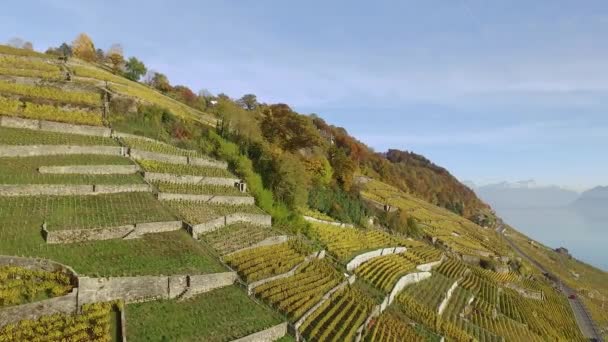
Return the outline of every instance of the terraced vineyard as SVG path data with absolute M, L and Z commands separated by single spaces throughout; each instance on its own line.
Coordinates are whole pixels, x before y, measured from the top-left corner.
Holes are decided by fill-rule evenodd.
M 420 260 L 411 254 L 406 253 L 404 254 L 393 254 L 386 256 L 375 258 L 365 263 L 356 269 L 357 276 L 361 277 L 386 293 L 390 292 L 397 281 L 400 278 L 409 272 L 415 270 L 416 264 L 415 260 Z
M 363 341 L 370 342 L 408 341 L 417 342 L 421 342 L 430 340 L 434 340 L 432 337 L 425 334 L 421 334 L 413 325 L 403 320 L 403 318 L 398 316 L 393 313 L 387 313 L 380 316 L 377 321 L 375 321 Z
M 52 272 L 41 270 L 30 270 L 25 268 L 12 266 L 0 266 L 0 307 L 21 304 L 38 300 L 41 298 L 47 298 L 65 295 L 73 288 L 69 276 L 62 272 L 57 271 Z
M 267 283 L 255 288 L 255 294 L 262 299 L 288 316 L 291 320 L 296 321 L 305 313 L 321 300 L 323 295 L 343 281 L 343 276 L 334 268 L 325 261 L 317 261 L 315 260 L 300 268 L 293 276 L 277 280 Z
M 307 340 L 314 341 L 348 341 L 353 340 L 356 335 L 356 331 L 365 320 L 371 311 L 375 303 L 364 293 L 352 285 L 342 290 L 338 291 L 331 296 L 330 300 L 326 301 L 306 319 L 300 328 L 300 331 Z
M 185 221 L 191 224 L 198 224 L 206 222 L 219 217 L 235 213 L 262 214 L 266 214 L 260 209 L 253 205 L 236 205 L 214 204 L 205 203 L 194 201 L 187 201 L 174 200 L 162 202 L 174 211 L 177 215 Z
M 218 230 L 203 235 L 203 239 L 222 255 L 231 253 L 241 249 L 250 247 L 263 240 L 277 235 L 278 233 L 269 227 L 265 227 L 248 223 L 239 223 L 230 225 Z
M 385 247 L 392 247 L 408 245 L 408 241 L 404 239 L 400 239 L 378 230 L 365 230 L 349 228 L 342 228 L 330 225 L 320 224 L 312 224 L 312 231 L 316 238 L 320 240 L 326 247 L 329 252 L 341 261 L 345 262 L 351 258 L 358 252 Z
M 310 251 L 309 248 L 300 242 L 295 240 L 276 245 L 260 247 L 225 256 L 224 261 L 238 271 L 239 275 L 247 282 L 253 282 L 276 275 L 284 273 L 288 271 L 303 261 L 306 256 Z

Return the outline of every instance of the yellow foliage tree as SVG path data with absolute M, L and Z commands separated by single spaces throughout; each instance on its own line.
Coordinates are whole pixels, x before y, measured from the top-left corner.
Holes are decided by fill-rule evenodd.
M 86 61 L 93 62 L 96 58 L 95 47 L 90 37 L 84 33 L 80 33 L 77 37 L 72 44 L 73 55 L 82 59 Z

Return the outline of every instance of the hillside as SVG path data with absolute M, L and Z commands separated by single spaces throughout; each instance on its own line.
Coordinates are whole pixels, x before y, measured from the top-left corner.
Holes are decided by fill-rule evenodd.
M 156 87 L 127 79 L 104 63 L 86 62 L 76 56 L 67 59 L 9 47 L 0 47 L 0 278 L 0 340 L 141 341 L 183 340 L 188 341 L 411 341 L 504 341 L 583 340 L 590 335 L 580 330 L 568 300 L 552 280 L 516 254 L 498 230 L 489 209 L 446 171 L 419 156 L 392 151 L 385 156 L 374 152 L 338 128 L 327 125 L 319 117 L 299 115 L 284 104 L 265 105 L 252 101 L 234 101 L 224 96 L 205 99 L 211 105 L 195 107 L 175 98 L 175 86 Z M 571 286 L 585 289 L 584 294 L 605 292 L 602 274 L 589 276 L 579 262 L 569 261 L 583 275 Z M 588 301 L 595 319 L 603 326 L 607 324 L 596 298 Z M 397 183 L 411 168 L 429 175 L 421 180 Z M 469 220 L 482 214 L 481 225 Z

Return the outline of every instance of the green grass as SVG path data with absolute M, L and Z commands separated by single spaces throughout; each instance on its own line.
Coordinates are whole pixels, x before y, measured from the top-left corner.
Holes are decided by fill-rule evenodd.
M 227 254 L 243 248 L 249 247 L 256 243 L 265 239 L 266 238 L 277 235 L 276 232 L 269 227 L 265 227 L 244 223 L 239 223 L 233 225 L 227 226 L 213 232 L 203 235 L 203 239 L 209 243 L 213 248 L 221 254 Z
M 131 165 L 132 161 L 127 158 L 119 156 L 91 155 L 67 155 L 65 156 L 45 156 L 23 157 L 12 157 L 0 158 L 0 184 L 112 184 L 139 184 L 143 183 L 143 179 L 139 174 L 116 175 L 93 175 L 71 174 L 42 174 L 37 171 L 40 166 L 95 165 Z
M 264 214 L 262 210 L 253 205 L 232 205 L 212 204 L 190 201 L 164 201 L 163 203 L 170 207 L 177 215 L 179 217 L 191 224 L 197 224 L 206 222 L 219 217 L 234 213 L 241 213 Z
M 195 297 L 186 301 L 180 302 L 173 300 L 166 300 L 132 304 L 126 305 L 127 329 L 127 340 L 132 341 L 200 341 L 213 342 L 230 341 L 268 328 L 281 323 L 280 317 L 265 306 L 260 305 L 250 299 L 243 290 L 235 286 L 228 286 Z
M 285 335 L 285 336 L 275 341 L 276 342 L 294 342 L 296 341 L 294 337 L 290 335 Z
M 165 233 L 149 234 L 139 239 L 95 241 L 62 245 L 47 245 L 41 235 L 40 226 L 42 218 L 39 213 L 44 209 L 30 205 L 25 205 L 24 201 L 7 201 L 3 199 L 0 205 L 0 255 L 10 255 L 47 258 L 71 266 L 80 274 L 94 276 L 158 275 L 212 273 L 225 271 L 225 269 L 207 248 L 192 238 L 183 230 Z
M 118 143 L 114 139 L 105 137 L 89 136 L 64 133 L 46 132 L 34 130 L 14 128 L 0 127 L 0 145 L 65 145 L 88 146 L 94 145 L 113 146 L 118 146 Z
M 231 173 L 225 169 L 210 167 L 205 167 L 192 165 L 176 164 L 165 163 L 148 160 L 140 160 L 138 162 L 144 170 L 148 172 L 167 173 L 182 175 L 204 176 L 209 177 L 237 178 Z
M 167 182 L 151 182 L 161 192 L 171 193 L 190 194 L 216 195 L 239 196 L 249 196 L 249 194 L 241 192 L 235 187 L 213 185 L 203 184 L 179 184 Z
M 46 221 L 48 230 L 86 229 L 118 226 L 137 223 L 175 220 L 175 217 L 156 200 L 151 193 L 139 193 L 126 193 L 84 196 L 39 196 L 17 197 L 0 197 L 0 224 L 18 224 L 21 215 L 21 219 L 27 217 L 27 221 L 39 227 Z

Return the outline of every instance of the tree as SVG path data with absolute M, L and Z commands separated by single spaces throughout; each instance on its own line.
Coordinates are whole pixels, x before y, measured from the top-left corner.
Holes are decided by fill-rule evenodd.
M 63 56 L 70 57 L 72 56 L 72 50 L 71 46 L 64 42 L 59 46 L 58 50 Z
M 239 105 L 248 110 L 252 110 L 258 107 L 258 104 L 256 95 L 252 94 L 244 94 L 238 101 Z
M 123 49 L 121 45 L 119 44 L 112 44 L 108 51 L 106 55 L 108 60 L 111 62 L 114 72 L 117 72 L 121 70 L 125 62 L 123 55 Z
M 126 71 L 125 76 L 129 79 L 134 81 L 138 81 L 142 76 L 146 74 L 147 69 L 143 62 L 139 60 L 135 57 L 130 57 L 126 64 Z
M 169 92 L 167 91 L 171 90 L 171 86 L 168 79 L 166 75 L 162 74 L 163 73 L 154 72 L 152 77 L 151 79 L 151 83 L 150 85 L 156 89 L 164 93 Z
M 96 55 L 95 48 L 93 42 L 89 36 L 84 33 L 80 33 L 77 37 L 72 44 L 72 51 L 75 56 L 89 62 L 96 61 Z
M 31 42 L 28 41 L 24 43 L 22 47 L 24 49 L 32 51 L 34 50 L 33 45 Z
M 96 49 L 95 56 L 96 54 L 96 60 L 100 62 L 103 62 L 106 58 L 104 51 L 101 49 Z

